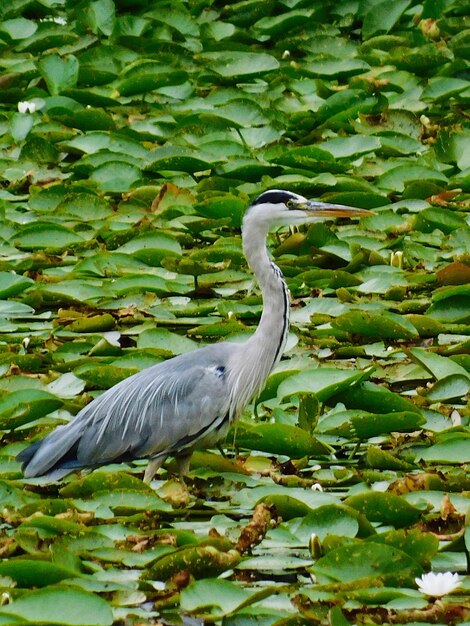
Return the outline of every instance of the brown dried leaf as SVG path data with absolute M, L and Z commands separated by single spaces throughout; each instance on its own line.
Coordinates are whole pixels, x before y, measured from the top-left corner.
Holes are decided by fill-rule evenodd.
M 277 520 L 273 508 L 262 502 L 256 505 L 251 521 L 242 529 L 240 536 L 235 547 L 236 550 L 242 554 L 248 551 L 253 547 L 261 542 L 269 529 Z

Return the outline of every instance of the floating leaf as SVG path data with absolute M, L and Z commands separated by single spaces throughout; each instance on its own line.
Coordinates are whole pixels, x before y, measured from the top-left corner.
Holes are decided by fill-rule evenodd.
M 367 40 L 378 33 L 382 33 L 390 31 L 408 7 L 411 0 L 399 0 L 391 7 L 383 1 L 373 4 L 365 14 L 364 19 L 362 33 L 364 39 Z
M 365 515 L 370 522 L 379 522 L 386 525 L 389 524 L 399 528 L 415 523 L 423 512 L 414 507 L 401 497 L 391 493 L 374 492 L 370 491 L 350 496 L 345 500 L 345 504 L 359 511 Z
M 171 510 L 171 506 L 165 502 L 153 492 L 145 492 L 140 490 L 119 488 L 111 492 L 102 490 L 98 491 L 93 494 L 93 503 L 108 507 L 114 511 L 116 515 L 127 515 L 132 512 L 141 511 L 167 511 Z
M 237 446 L 254 450 L 258 450 L 276 454 L 280 454 L 288 456 L 292 458 L 301 458 L 305 456 L 315 456 L 329 454 L 330 450 L 329 446 L 309 434 L 303 429 L 285 424 L 265 424 L 249 425 L 242 422 L 237 426 L 236 437 L 236 442 Z
M 354 581 L 357 587 L 360 581 L 369 586 L 373 586 L 381 583 L 392 586 L 412 586 L 415 578 L 423 573 L 423 569 L 414 559 L 403 552 L 393 547 L 370 542 L 368 543 L 347 545 L 333 550 L 323 557 L 319 559 L 311 569 L 321 582 L 349 582 Z
M 395 432 L 411 432 L 416 430 L 425 423 L 425 418 L 417 413 L 406 411 L 400 412 L 351 416 L 351 423 L 356 436 L 362 439 L 374 437 L 381 434 Z
M 0 618 L 7 615 L 34 623 L 41 622 L 59 623 L 65 626 L 112 626 L 113 618 L 111 608 L 105 600 L 93 594 L 77 589 L 62 589 L 48 588 L 31 592 L 16 599 L 10 604 L 1 607 Z
M 414 181 L 434 181 L 438 183 L 447 184 L 447 178 L 442 172 L 426 167 L 418 165 L 399 165 L 382 175 L 378 181 L 379 187 L 388 190 L 404 191 L 406 185 Z
M 19 426 L 35 420 L 57 409 L 62 405 L 62 401 L 52 394 L 42 390 L 34 389 L 22 389 L 3 395 L 0 399 L 0 429 L 7 430 L 16 428 Z
M 192 582 L 189 586 L 182 590 L 181 601 L 181 605 L 182 609 L 189 612 L 210 607 L 217 607 L 220 612 L 231 613 L 236 610 L 238 606 L 244 605 L 253 593 L 257 593 L 253 590 L 241 588 L 231 581 L 222 579 L 210 579 L 206 580 L 200 580 Z
M 14 558 L 0 563 L 0 575 L 9 577 L 16 581 L 19 587 L 34 588 L 52 585 L 65 579 L 75 577 L 81 574 L 75 570 L 66 568 L 58 564 L 47 561 L 21 558 Z
M 69 88 L 75 86 L 78 78 L 79 66 L 78 59 L 72 55 L 62 57 L 58 54 L 52 54 L 42 57 L 38 64 L 39 70 L 46 83 L 51 95 L 57 95 Z
M 424 232 L 432 232 L 437 228 L 446 234 L 464 226 L 465 222 L 464 218 L 447 209 L 434 207 L 430 207 L 420 212 L 417 218 L 415 226 L 417 230 Z
M 7 298 L 16 295 L 20 293 L 32 285 L 35 282 L 29 278 L 14 273 L 4 272 L 0 272 L 0 298 Z
M 413 469 L 414 465 L 403 460 L 392 454 L 391 453 L 376 446 L 369 446 L 366 454 L 367 466 L 377 469 L 382 469 L 400 471 L 407 471 Z
M 195 342 L 188 338 L 169 331 L 166 329 L 158 328 L 144 331 L 139 335 L 137 343 L 138 348 L 145 348 L 149 347 L 156 348 L 160 348 L 171 354 L 175 355 L 193 351 L 198 346 Z
M 354 510 L 342 505 L 329 504 L 318 507 L 315 511 L 309 513 L 300 519 L 292 521 L 288 526 L 290 531 L 306 545 L 307 545 L 312 533 L 315 533 L 321 541 L 329 534 L 350 537 L 355 537 L 359 529 L 359 524 L 357 520 L 357 514 Z
M 148 162 L 147 169 L 152 171 L 169 170 L 173 170 L 187 172 L 191 173 L 199 171 L 212 169 L 214 162 L 210 155 L 204 155 L 202 152 L 176 146 L 164 146 L 148 154 Z
M 110 161 L 96 168 L 90 176 L 90 180 L 95 181 L 100 189 L 106 192 L 112 192 L 116 193 L 128 191 L 131 186 L 141 178 L 140 169 L 136 166 L 117 160 Z
M 467 323 L 470 321 L 470 314 L 468 304 L 468 299 L 470 295 L 470 288 L 467 284 L 455 287 L 447 287 L 434 291 L 432 298 L 432 303 L 426 313 L 432 318 L 444 323 L 454 322 Z
M 417 561 L 424 567 L 429 566 L 431 560 L 437 553 L 439 546 L 439 542 L 436 536 L 432 533 L 423 532 L 418 529 L 405 530 L 401 529 L 399 530 L 394 530 L 381 534 L 375 534 L 367 540 L 377 543 L 381 543 L 392 546 L 404 552 Z
M 155 266 L 160 265 L 163 258 L 170 256 L 180 256 L 182 251 L 180 245 L 175 239 L 164 233 L 149 233 L 136 236 L 119 248 L 118 252 L 130 255 L 139 260 L 149 265 Z
M 446 401 L 460 399 L 464 397 L 470 390 L 470 378 L 465 372 L 465 375 L 459 374 L 452 374 L 438 380 L 426 394 L 426 396 L 431 402 L 440 401 L 444 402 Z
M 342 391 L 334 396 L 333 401 L 342 402 L 349 408 L 354 408 L 361 409 L 375 413 L 381 414 L 392 412 L 405 412 L 409 411 L 421 414 L 420 408 L 414 406 L 409 400 L 381 386 L 369 382 L 365 382 L 346 391 Z
M 412 348 L 408 351 L 414 360 L 415 360 L 428 370 L 434 377 L 437 380 L 453 375 L 457 375 L 466 378 L 470 381 L 470 374 L 453 360 L 422 348 Z
M 244 77 L 262 74 L 275 70 L 279 67 L 279 63 L 276 58 L 268 54 L 264 53 L 233 51 L 225 52 L 206 52 L 201 58 L 205 63 L 208 68 L 217 74 L 225 78 L 235 78 Z
M 470 436 L 466 433 L 456 433 L 444 438 L 440 441 L 429 447 L 418 451 L 417 455 L 417 459 L 422 459 L 429 462 L 438 462 L 462 464 L 470 462 Z
M 35 222 L 34 224 L 28 225 L 23 228 L 15 239 L 15 245 L 20 248 L 29 249 L 44 249 L 61 250 L 65 248 L 84 243 L 84 238 L 64 226 L 57 224 L 42 222 Z
M 418 336 L 416 328 L 405 318 L 389 311 L 384 311 L 379 314 L 375 314 L 370 312 L 357 310 L 345 313 L 339 316 L 333 321 L 332 325 L 342 330 L 359 335 L 379 339 L 410 339 Z
M 171 85 L 177 85 L 186 81 L 187 77 L 186 72 L 178 71 L 169 71 L 169 68 L 149 60 L 142 60 L 128 68 L 116 85 L 118 92 L 123 96 L 129 96 L 150 91 Z
M 349 137 L 339 137 L 327 140 L 319 146 L 332 154 L 334 158 L 349 158 L 358 156 L 365 153 L 376 151 L 381 145 L 380 141 L 377 137 L 356 135 Z
M 313 370 L 303 371 L 288 378 L 279 385 L 278 392 L 278 397 L 283 398 L 301 393 L 315 393 L 320 401 L 324 401 L 334 394 L 349 389 L 360 381 L 369 376 L 369 373 L 329 368 L 320 368 Z

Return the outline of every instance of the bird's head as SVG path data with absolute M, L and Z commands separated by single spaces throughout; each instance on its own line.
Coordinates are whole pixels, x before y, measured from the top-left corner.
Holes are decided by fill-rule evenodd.
M 259 195 L 251 204 L 245 215 L 245 219 L 250 218 L 261 224 L 271 227 L 282 225 L 292 225 L 313 222 L 319 218 L 358 217 L 371 216 L 372 212 L 368 210 L 330 203 L 309 200 L 295 192 L 280 190 L 268 190 Z

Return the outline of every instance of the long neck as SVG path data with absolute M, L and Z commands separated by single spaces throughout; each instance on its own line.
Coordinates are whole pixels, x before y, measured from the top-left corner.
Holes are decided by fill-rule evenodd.
M 282 355 L 285 345 L 288 331 L 290 306 L 289 301 L 289 292 L 280 270 L 270 259 L 266 245 L 266 239 L 268 232 L 267 225 L 263 227 L 258 224 L 250 224 L 250 215 L 246 215 L 243 227 L 243 248 L 249 266 L 255 275 L 262 292 L 263 302 L 263 312 L 258 326 L 254 334 L 246 343 L 242 344 L 243 359 L 238 368 L 236 381 L 237 395 L 237 405 L 242 407 L 254 396 L 260 392 L 269 374 Z

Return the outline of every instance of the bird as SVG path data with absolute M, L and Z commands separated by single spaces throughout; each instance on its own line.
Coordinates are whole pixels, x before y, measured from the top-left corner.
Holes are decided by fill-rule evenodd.
M 188 473 L 191 454 L 194 450 L 211 448 L 220 442 L 246 406 L 263 388 L 268 376 L 282 356 L 288 335 L 290 304 L 289 291 L 280 269 L 271 259 L 267 246 L 268 233 L 272 228 L 317 222 L 319 218 L 362 217 L 372 214 L 369 210 L 311 200 L 291 191 L 272 189 L 259 194 L 246 210 L 242 225 L 242 245 L 247 262 L 261 289 L 263 308 L 257 328 L 247 341 L 241 343 L 225 341 L 205 346 L 146 368 L 111 387 L 84 407 L 67 424 L 58 426 L 41 440 L 32 443 L 18 454 L 17 460 L 21 462 L 24 478 L 44 476 L 52 483 L 77 470 L 92 469 L 108 464 L 148 458 L 143 481 L 149 484 L 158 470 L 170 455 L 177 460 L 181 477 Z

